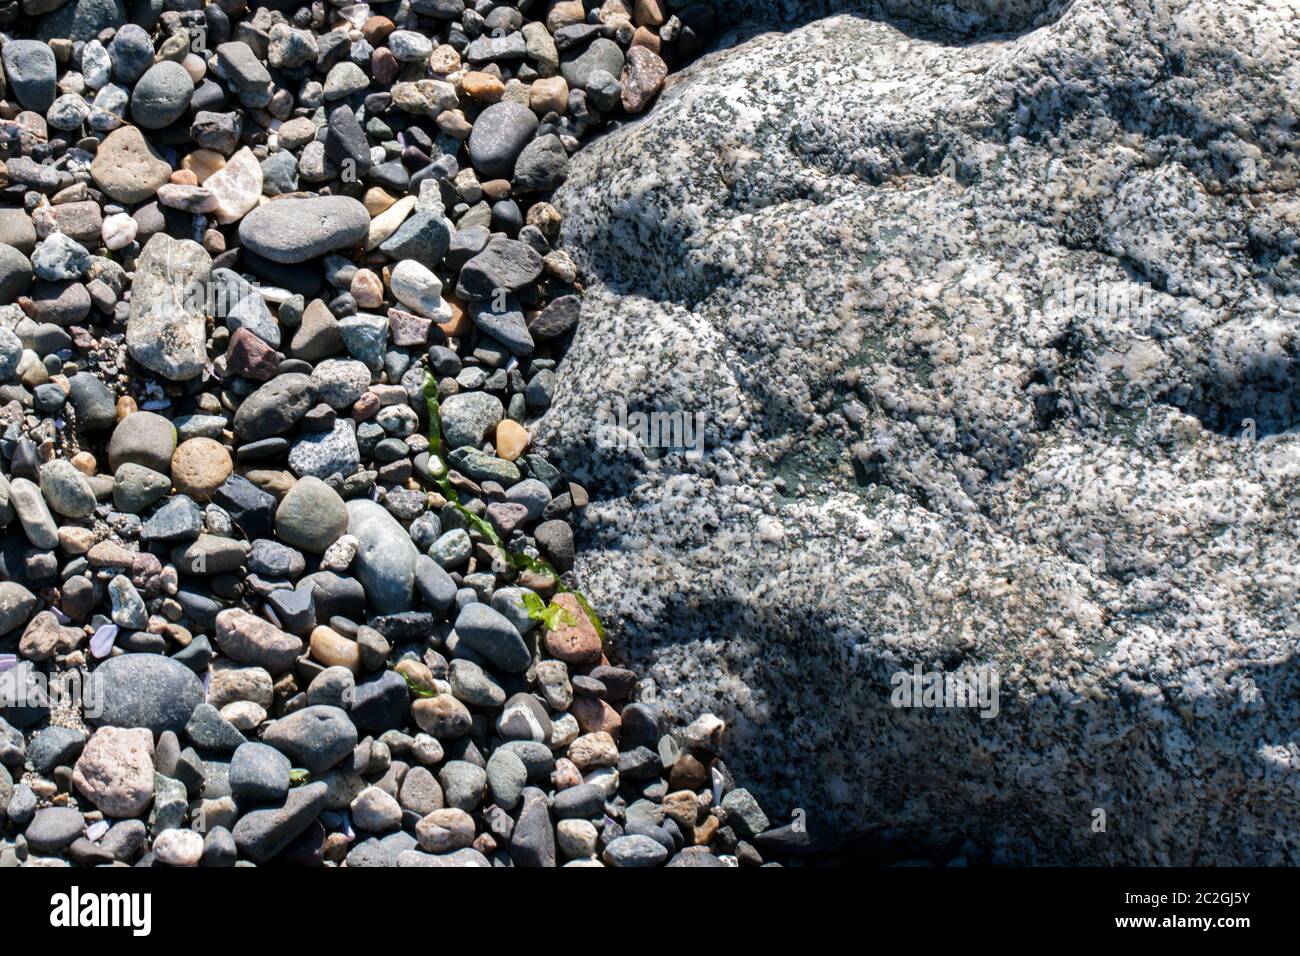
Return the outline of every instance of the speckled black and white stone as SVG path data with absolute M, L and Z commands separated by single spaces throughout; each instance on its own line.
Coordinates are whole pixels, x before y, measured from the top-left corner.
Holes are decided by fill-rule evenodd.
M 943 18 L 917 24 L 849 14 L 746 36 L 671 79 L 655 111 L 578 153 L 555 203 L 565 211 L 565 245 L 590 278 L 581 321 L 540 435 L 559 463 L 593 488 L 576 567 L 594 602 L 613 617 L 615 639 L 683 717 L 712 709 L 732 723 L 733 766 L 770 812 L 797 807 L 839 836 L 891 833 L 921 840 L 975 839 L 1002 862 L 1296 864 L 1300 775 L 1296 499 L 1300 476 L 1297 237 L 1300 230 L 1294 112 L 1300 81 L 1300 23 L 1283 4 L 1246 0 L 1076 0 L 1071 5 L 1023 4 L 1015 35 L 942 36 Z M 673 453 L 655 461 L 597 442 L 597 413 L 620 398 L 632 409 L 704 411 L 708 451 L 698 463 Z M 1000 715 L 891 707 L 890 675 L 914 666 L 994 666 L 1001 679 Z M 1053 295 L 1069 286 L 1126 292 L 1146 308 L 1052 308 Z

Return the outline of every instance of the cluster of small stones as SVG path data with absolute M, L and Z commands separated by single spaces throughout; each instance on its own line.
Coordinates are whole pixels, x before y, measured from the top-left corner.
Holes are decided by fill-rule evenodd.
M 235 865 L 282 859 L 325 865 L 732 865 L 780 855 L 799 835 L 770 821 L 718 758 L 724 724 L 710 714 L 671 734 L 649 683 L 608 660 L 597 625 L 561 579 L 574 563 L 574 531 L 588 497 L 533 447 L 528 424 L 547 409 L 582 301 L 574 264 L 554 243 L 562 214 L 547 201 L 585 134 L 649 107 L 670 68 L 697 53 L 713 19 L 707 4 L 565 0 L 546 4 L 413 0 L 376 4 L 246 7 L 242 0 L 116 4 L 99 0 L 28 0 L 0 5 L 0 27 L 36 37 L 0 36 L 0 865 Z M 425 380 L 437 382 L 442 442 L 431 448 Z M 505 554 L 444 493 L 450 489 L 507 544 Z M 545 561 L 520 571 L 514 553 Z

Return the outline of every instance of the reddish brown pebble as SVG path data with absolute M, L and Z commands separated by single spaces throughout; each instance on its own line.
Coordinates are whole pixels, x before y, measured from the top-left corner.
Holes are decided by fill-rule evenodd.
M 361 30 L 363 37 L 373 46 L 377 46 L 385 40 L 395 29 L 395 23 L 390 18 L 378 15 L 369 17 L 363 24 Z
M 268 345 L 246 328 L 239 328 L 231 337 L 227 355 L 227 369 L 228 373 L 260 381 L 268 381 L 275 377 L 280 363 L 280 356 Z
M 628 113 L 639 113 L 647 107 L 661 88 L 667 75 L 667 66 L 663 59 L 646 47 L 631 47 L 628 52 L 621 78 L 622 92 L 622 104 Z
M 661 54 L 662 41 L 658 33 L 646 27 L 642 26 L 636 29 L 630 47 L 642 47 L 648 49 L 656 54 Z
M 371 68 L 373 79 L 380 84 L 391 84 L 399 72 L 400 64 L 389 48 L 382 47 L 375 50 L 372 55 Z
M 496 179 L 482 183 L 481 187 L 485 196 L 492 201 L 496 201 L 508 198 L 511 194 L 511 184 L 509 180 L 505 179 Z
M 563 608 L 567 613 L 557 627 L 547 631 L 544 641 L 547 652 L 553 657 L 573 666 L 580 667 L 594 666 L 601 657 L 601 641 L 591 621 L 573 594 L 563 593 L 556 596 L 552 603 Z
M 473 71 L 463 74 L 461 81 L 461 87 L 465 94 L 477 101 L 483 103 L 494 103 L 500 101 L 505 91 L 505 85 L 498 76 L 484 72 Z
M 708 784 L 710 775 L 707 767 L 690 753 L 683 753 L 674 762 L 670 772 L 669 781 L 670 790 L 699 790 Z
M 374 416 L 379 411 L 380 403 L 379 397 L 372 392 L 364 392 L 354 404 L 351 416 L 353 420 L 358 422 L 366 420 Z
M 448 296 L 444 296 L 451 310 L 452 317 L 448 322 L 438 324 L 439 329 L 449 338 L 458 338 L 467 334 L 473 327 L 471 322 L 462 304 Z
M 577 697 L 569 708 L 584 733 L 606 732 L 617 739 L 621 729 L 621 717 L 608 703 L 592 697 Z
M 666 17 L 663 6 L 662 0 L 636 0 L 634 7 L 633 20 L 638 27 L 653 26 L 659 26 L 665 23 Z

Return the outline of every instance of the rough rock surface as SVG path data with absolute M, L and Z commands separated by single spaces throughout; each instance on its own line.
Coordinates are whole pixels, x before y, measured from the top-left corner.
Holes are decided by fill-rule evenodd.
M 614 643 L 661 683 L 663 703 L 683 716 L 713 709 L 733 724 L 731 765 L 771 812 L 803 808 L 809 825 L 846 836 L 887 833 L 934 843 L 973 838 L 1001 861 L 1050 863 L 1297 863 L 1297 604 L 1296 483 L 1300 475 L 1296 159 L 1289 119 L 1300 74 L 1300 23 L 1280 4 L 1248 0 L 1077 0 L 1072 5 L 959 3 L 931 18 L 928 3 L 888 3 L 921 24 L 849 14 L 738 39 L 671 79 L 655 109 L 575 156 L 556 204 L 566 211 L 564 244 L 590 278 L 580 326 L 538 439 L 593 491 L 576 569 L 594 603 L 610 612 Z M 999 714 L 891 706 L 892 676 L 915 667 L 998 675 Z M 704 457 L 622 449 L 608 426 L 622 401 L 631 410 L 702 414 Z M 1106 810 L 1106 832 L 1094 832 L 1095 808 Z
M 125 729 L 102 727 L 90 738 L 74 768 L 73 781 L 79 791 L 110 817 L 128 818 L 136 816 L 146 808 L 154 794 L 154 768 L 152 760 L 154 745 L 152 734 L 145 728 Z
M 204 290 L 211 273 L 211 256 L 197 243 L 158 233 L 145 245 L 137 265 L 127 327 L 127 345 L 136 361 L 170 380 L 186 380 L 201 374 L 206 359 L 204 306 L 196 291 Z

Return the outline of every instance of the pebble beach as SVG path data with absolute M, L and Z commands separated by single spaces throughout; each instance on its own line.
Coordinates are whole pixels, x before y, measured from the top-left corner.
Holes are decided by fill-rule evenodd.
M 249 866 L 280 862 L 329 867 L 758 866 L 783 859 L 806 835 L 769 817 L 724 761 L 727 723 L 706 711 L 670 727 L 655 682 L 629 670 L 572 568 L 590 492 L 551 462 L 534 433 L 565 373 L 564 354 L 583 313 L 584 278 L 558 239 L 565 213 L 549 201 L 587 140 L 650 109 L 670 73 L 696 58 L 717 27 L 710 5 L 621 0 L 502 3 L 431 0 L 350 4 L 174 0 L 14 0 L 0 5 L 0 847 L 0 866 Z

